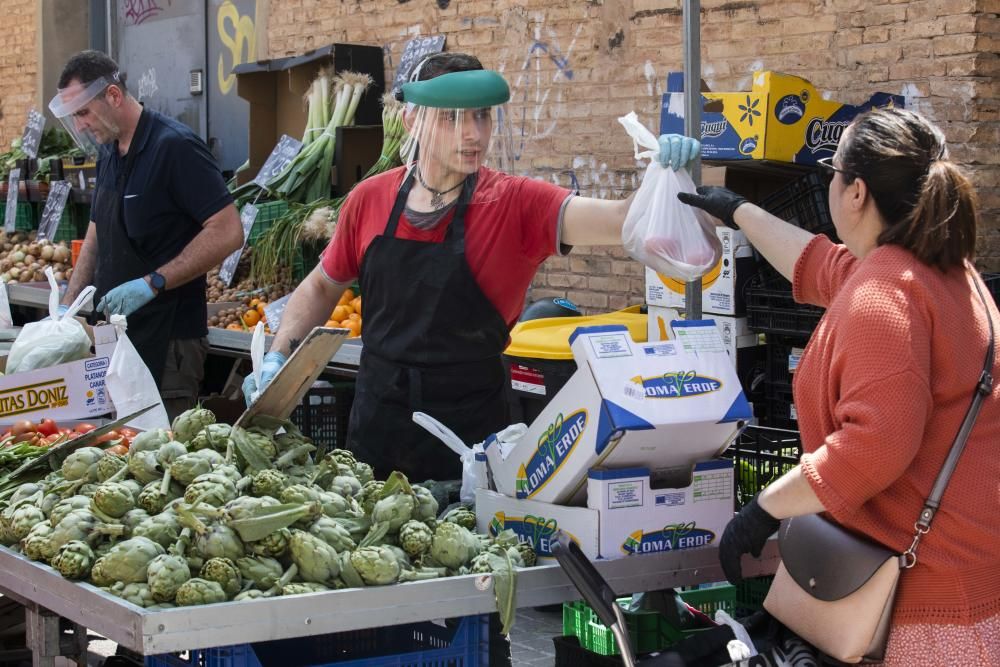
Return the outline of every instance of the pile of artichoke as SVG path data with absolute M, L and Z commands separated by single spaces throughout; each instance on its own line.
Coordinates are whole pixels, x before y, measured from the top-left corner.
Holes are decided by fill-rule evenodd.
M 53 567 L 67 578 L 89 582 L 136 605 L 152 609 L 308 593 L 351 587 L 378 586 L 469 573 L 491 573 L 511 586 L 516 568 L 534 564 L 534 552 L 508 531 L 493 539 L 475 533 L 475 514 L 463 506 L 441 515 L 433 493 L 394 472 L 387 481 L 374 481 L 371 467 L 344 450 L 334 450 L 315 462 L 315 447 L 291 422 L 260 416 L 247 430 L 217 423 L 211 411 L 196 408 L 177 417 L 170 431 L 158 430 L 141 433 L 134 440 L 127 456 L 119 457 L 94 447 L 81 447 L 65 458 L 54 472 L 37 482 L 21 484 L 0 503 L 0 544 Z

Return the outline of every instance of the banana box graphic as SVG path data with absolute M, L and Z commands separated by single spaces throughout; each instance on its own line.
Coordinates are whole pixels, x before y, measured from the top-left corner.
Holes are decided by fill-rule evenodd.
M 89 418 L 110 413 L 114 408 L 107 394 L 104 381 L 117 340 L 112 326 L 100 326 L 93 328 L 96 356 L 80 360 L 0 377 L 0 424 L 8 424 L 21 419 L 36 419 L 47 417 L 58 421 Z M 0 372 L 6 367 L 6 355 L 0 358 Z
M 689 477 L 696 462 L 713 458 L 733 440 L 752 415 L 730 358 L 712 321 L 674 323 L 677 340 L 637 344 L 623 325 L 579 327 L 569 339 L 578 369 L 518 440 L 502 442 L 494 435 L 483 444 L 496 490 L 512 498 L 558 504 L 584 505 L 588 473 L 594 466 L 621 467 L 679 468 Z
M 801 164 L 815 164 L 817 160 L 834 154 L 841 135 L 855 116 L 872 108 L 905 105 L 901 96 L 878 92 L 858 106 L 828 100 L 806 79 L 777 72 L 759 71 L 754 73 L 751 90 L 747 92 L 702 93 L 702 157 L 706 159 L 729 160 L 768 160 Z M 668 91 L 662 97 L 660 133 L 684 133 L 684 106 L 683 77 L 672 73 L 668 78 Z

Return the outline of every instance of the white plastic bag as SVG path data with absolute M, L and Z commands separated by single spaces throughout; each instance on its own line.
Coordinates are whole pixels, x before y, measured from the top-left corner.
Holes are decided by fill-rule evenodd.
M 0 330 L 9 329 L 13 328 L 13 324 L 11 312 L 10 310 L 9 299 L 5 282 L 0 281 Z
M 486 466 L 486 459 L 482 443 L 469 447 L 450 429 L 436 419 L 422 412 L 414 412 L 412 416 L 413 421 L 439 439 L 453 451 L 461 457 L 463 465 L 463 474 L 460 498 L 463 503 L 474 503 L 476 489 L 489 487 Z
M 159 405 L 131 421 L 126 425 L 139 430 L 170 429 L 170 423 L 155 381 L 151 373 L 127 336 L 127 322 L 125 316 L 116 314 L 110 316 L 110 323 L 114 326 L 117 336 L 117 342 L 105 379 L 105 386 L 119 418 L 131 414 L 152 404 Z
M 657 137 L 639 122 L 634 111 L 618 119 L 633 140 L 636 160 L 648 158 L 650 162 L 630 207 L 622 232 L 623 247 L 631 257 L 661 274 L 686 282 L 692 281 L 706 274 L 721 258 L 722 248 L 710 216 L 702 211 L 682 203 L 676 198 L 679 192 L 695 192 L 695 185 L 685 170 L 675 171 L 660 165 L 657 159 L 659 148 Z M 640 152 L 640 147 L 648 149 Z
M 261 393 L 261 370 L 264 354 L 264 348 L 266 340 L 263 323 L 259 322 L 256 325 L 252 336 L 250 348 L 250 355 L 252 367 L 252 372 L 257 389 L 253 392 L 250 398 L 251 404 L 257 400 Z
M 92 296 L 95 290 L 93 286 L 86 287 L 63 315 L 59 314 L 60 293 L 51 266 L 44 268 L 51 287 L 49 299 L 49 317 L 42 321 L 26 324 L 12 345 L 8 357 L 6 373 L 10 374 L 29 371 L 83 359 L 90 355 L 91 341 L 81 323 L 74 319 L 74 315 Z

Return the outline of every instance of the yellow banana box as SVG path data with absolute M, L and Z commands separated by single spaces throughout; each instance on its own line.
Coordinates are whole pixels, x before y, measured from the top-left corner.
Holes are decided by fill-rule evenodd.
M 702 93 L 702 115 L 701 124 L 702 158 L 712 160 L 765 160 L 803 164 L 815 164 L 817 160 L 834 154 L 841 135 L 849 124 L 858 114 L 873 108 L 905 105 L 901 96 L 878 92 L 858 106 L 826 99 L 808 80 L 792 75 L 769 71 L 758 71 L 753 74 L 751 90 L 747 92 Z M 662 97 L 660 133 L 684 133 L 684 95 L 681 78 L 672 74 L 668 79 L 668 92 Z

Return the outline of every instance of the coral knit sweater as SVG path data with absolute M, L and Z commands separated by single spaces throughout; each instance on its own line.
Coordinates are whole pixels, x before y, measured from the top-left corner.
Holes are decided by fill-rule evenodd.
M 794 396 L 804 449 L 802 464 L 806 478 L 830 515 L 841 524 L 901 553 L 910 545 L 915 522 L 964 417 L 983 366 L 989 334 L 984 308 L 972 282 L 979 279 L 971 269 L 943 272 L 925 265 L 900 246 L 880 246 L 860 260 L 820 235 L 807 246 L 795 265 L 794 294 L 797 301 L 827 308 L 803 355 L 794 378 Z M 997 356 L 992 375 L 997 378 L 992 395 L 987 397 L 929 532 L 920 543 L 917 565 L 901 574 L 894 624 L 972 624 L 1000 613 L 1000 313 L 983 287 L 997 334 Z

